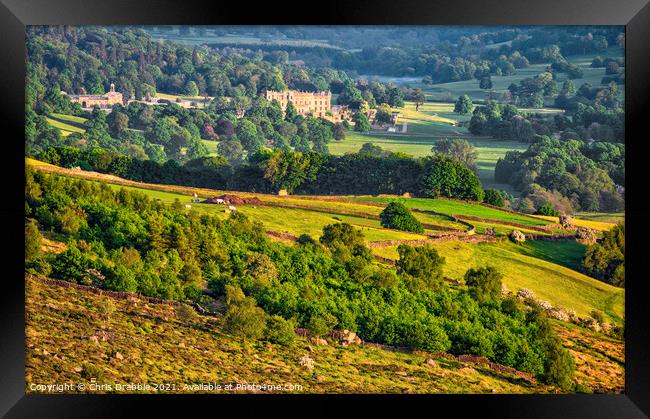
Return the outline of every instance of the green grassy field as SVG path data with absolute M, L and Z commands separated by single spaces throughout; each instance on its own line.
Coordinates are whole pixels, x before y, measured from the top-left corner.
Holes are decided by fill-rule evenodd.
M 177 99 L 184 101 L 194 102 L 197 104 L 197 108 L 205 108 L 214 97 L 209 97 L 201 96 L 197 96 L 179 95 L 157 92 L 156 97 L 163 99 L 169 100 L 171 102 L 175 103 Z
M 590 212 L 579 212 L 575 215 L 581 219 L 600 222 L 609 223 L 617 223 L 625 221 L 625 213 L 612 213 Z
M 530 240 L 520 244 L 516 244 L 509 241 L 499 242 L 494 245 L 509 251 L 541 259 L 576 270 L 580 268 L 581 262 L 586 250 L 586 246 L 575 241 L 566 241 L 558 242 L 538 240 Z
M 61 135 L 65 137 L 73 133 L 79 133 L 83 134 L 85 131 L 84 125 L 83 125 L 86 120 L 85 118 L 68 115 L 64 114 L 54 113 L 51 116 L 46 118 L 48 124 L 54 127 L 59 129 L 61 131 Z
M 459 127 L 452 125 L 454 121 L 465 121 L 469 119 L 470 115 L 461 115 L 453 113 L 453 103 L 427 102 L 416 111 L 414 102 L 406 102 L 404 108 L 396 108 L 400 113 L 397 123 L 399 129 L 402 123 L 407 123 L 407 133 L 391 133 L 384 131 L 374 130 L 368 133 L 361 133 L 348 130 L 345 139 L 341 141 L 332 141 L 329 145 L 330 152 L 334 155 L 357 152 L 364 143 L 370 142 L 381 147 L 386 150 L 405 153 L 413 156 L 420 157 L 431 155 L 431 150 L 438 140 L 460 138 L 465 139 L 477 148 L 478 156 L 477 163 L 478 175 L 484 187 L 502 189 L 517 194 L 509 184 L 499 184 L 494 181 L 494 170 L 498 159 L 503 157 L 507 151 L 514 150 L 522 151 L 527 148 L 527 144 L 515 141 L 495 140 L 489 137 L 474 136 L 464 127 Z
M 574 310 L 580 316 L 587 316 L 594 309 L 604 312 L 610 321 L 617 324 L 622 324 L 624 316 L 624 289 L 617 288 L 560 265 L 575 264 L 580 251 L 576 246 L 549 242 L 530 242 L 523 249 L 517 249 L 506 243 L 486 243 L 474 244 L 455 241 L 436 243 L 432 245 L 447 260 L 442 270 L 446 276 L 461 280 L 468 268 L 489 265 L 496 267 L 504 274 L 503 282 L 510 290 L 515 292 L 521 288 L 529 289 L 538 297 L 556 306 Z M 396 247 L 372 248 L 374 254 L 393 259 L 398 259 Z M 547 261 L 552 260 L 559 263 Z
M 210 156 L 215 156 L 218 154 L 217 151 L 218 142 L 217 141 L 207 140 L 201 140 L 202 142 L 206 147 L 208 151 Z
M 148 30 L 154 39 L 167 40 L 172 41 L 177 43 L 193 45 L 206 43 L 217 44 L 235 44 L 239 45 L 243 48 L 264 45 L 283 45 L 297 47 L 307 47 L 340 48 L 330 44 L 327 40 L 278 38 L 264 39 L 257 36 L 249 35 L 238 35 L 232 34 L 218 35 L 212 30 L 208 30 L 202 35 L 195 31 L 189 34 L 180 34 L 175 32 Z
M 522 245 L 516 245 L 505 242 L 475 244 L 458 241 L 433 243 L 446 260 L 444 274 L 453 278 L 461 279 L 468 268 L 492 264 L 503 272 L 505 286 L 514 291 L 520 288 L 529 288 L 540 298 L 554 305 L 575 310 L 580 316 L 585 316 L 595 309 L 603 311 L 612 322 L 621 323 L 624 315 L 624 290 L 590 278 L 572 269 L 577 267 L 584 251 L 584 246 L 574 242 L 545 242 L 529 241 Z M 426 236 L 381 228 L 378 220 L 342 213 L 347 211 L 361 214 L 376 215 L 383 209 L 383 205 L 397 198 L 389 196 L 331 197 L 303 196 L 282 197 L 270 195 L 233 192 L 242 197 L 257 196 L 261 199 L 277 205 L 300 205 L 308 208 L 286 208 L 275 206 L 248 205 L 238 206 L 238 211 L 263 224 L 266 229 L 290 233 L 294 235 L 309 234 L 316 239 L 321 235 L 323 226 L 337 222 L 347 222 L 362 230 L 368 242 L 405 239 L 422 239 Z M 507 234 L 512 228 L 497 222 L 513 222 L 531 226 L 540 226 L 550 222 L 545 219 L 510 213 L 496 209 L 470 203 L 440 199 L 400 198 L 407 207 L 447 214 L 467 215 L 493 219 L 498 234 Z M 119 178 L 112 180 L 106 179 L 112 188 L 138 189 L 153 198 L 169 203 L 178 198 L 181 203 L 193 205 L 191 210 L 226 217 L 223 206 L 191 203 L 192 188 L 150 185 L 151 188 L 119 185 Z M 372 248 L 374 254 L 395 259 L 397 255 L 395 246 Z M 433 214 L 414 212 L 422 221 L 443 224 L 445 217 Z M 200 189 L 200 197 L 214 196 L 223 192 Z M 85 172 L 75 172 L 72 176 L 85 177 Z M 484 223 L 471 222 L 480 228 Z
M 432 211 L 449 215 L 464 215 L 518 223 L 533 226 L 541 226 L 549 224 L 547 220 L 527 216 L 525 215 L 515 214 L 493 208 L 467 202 L 444 199 L 412 198 L 402 198 L 387 196 L 371 197 L 373 196 L 359 196 L 348 199 L 354 202 L 372 202 L 386 204 L 392 201 L 397 201 L 402 203 L 409 208 L 413 208 Z

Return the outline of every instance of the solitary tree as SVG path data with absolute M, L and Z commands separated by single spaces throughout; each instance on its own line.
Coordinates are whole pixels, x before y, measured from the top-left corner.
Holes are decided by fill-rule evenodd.
M 454 111 L 455 113 L 464 114 L 468 114 L 472 112 L 474 106 L 471 100 L 468 95 L 463 95 L 458 98 L 455 104 Z
M 333 126 L 332 130 L 333 136 L 335 140 L 340 141 L 344 139 L 345 137 L 345 130 L 342 123 L 338 122 Z
M 448 156 L 463 164 L 472 170 L 476 172 L 476 161 L 478 157 L 478 153 L 474 147 L 466 140 L 462 139 L 445 139 L 438 141 L 432 149 L 432 151 Z
M 419 111 L 419 107 L 423 104 L 425 103 L 426 99 L 424 92 L 419 88 L 415 88 L 412 94 L 412 98 L 415 103 L 416 107 L 416 111 Z
M 493 88 L 493 84 L 491 79 L 492 78 L 488 76 L 486 77 L 481 78 L 479 86 L 482 89 L 488 90 Z
M 233 287 L 227 290 L 226 300 L 229 307 L 225 316 L 224 327 L 227 332 L 241 338 L 243 343 L 248 339 L 253 340 L 257 340 L 263 335 L 266 324 L 266 315 L 263 309 L 257 306 L 253 298 L 244 296 L 239 287 Z

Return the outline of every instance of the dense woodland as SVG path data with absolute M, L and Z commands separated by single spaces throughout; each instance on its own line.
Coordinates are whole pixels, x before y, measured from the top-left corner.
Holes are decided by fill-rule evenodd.
M 301 60 L 311 66 L 353 71 L 359 74 L 376 74 L 395 77 L 408 76 L 419 76 L 431 83 L 439 83 L 515 74 L 518 68 L 524 68 L 535 63 L 551 63 L 554 71 L 567 73 L 573 78 L 579 76 L 578 69 L 567 62 L 566 56 L 581 54 L 600 54 L 609 46 L 624 45 L 624 35 L 618 27 L 577 27 L 524 27 L 495 29 L 478 27 L 444 28 L 413 27 L 409 28 L 352 28 L 343 30 L 336 28 L 245 28 L 224 27 L 216 29 L 216 35 L 258 34 L 262 40 L 275 35 L 280 41 L 258 44 L 250 48 L 268 54 L 284 51 L 288 52 L 291 60 Z M 281 37 L 294 41 L 304 39 L 329 39 L 330 45 L 291 45 L 281 43 Z M 209 45 L 220 48 L 241 48 L 243 46 L 223 40 Z M 187 29 L 168 27 L 156 29 L 174 32 Z
M 561 212 L 607 210 L 621 210 L 623 203 L 624 167 L 624 115 L 616 79 L 603 86 L 574 85 L 570 78 L 579 76 L 564 57 L 574 54 L 599 54 L 608 46 L 625 42 L 616 28 L 504 29 L 498 31 L 406 30 L 398 28 L 381 32 L 382 47 L 357 44 L 361 52 L 347 52 L 368 33 L 361 28 L 348 39 L 330 37 L 338 48 L 317 47 L 335 55 L 330 66 L 298 64 L 294 52 L 285 44 L 268 44 L 276 49 L 210 48 L 155 41 L 140 29 L 111 29 L 63 27 L 31 27 L 28 38 L 28 67 L 26 121 L 26 153 L 51 163 L 97 170 L 137 180 L 269 192 L 285 189 L 297 193 L 342 194 L 410 193 L 480 200 L 484 197 L 476 177 L 447 160 L 434 157 L 423 160 L 366 147 L 354 156 L 328 157 L 328 142 L 345 140 L 345 126 L 317 118 L 298 116 L 291 105 L 284 116 L 278 102 L 267 102 L 260 94 L 266 89 L 333 90 L 339 102 L 355 110 L 355 130 L 366 131 L 371 127 L 363 111 L 376 106 L 378 119 L 389 117 L 389 107 L 403 107 L 405 99 L 424 102 L 422 90 L 349 78 L 344 70 L 362 70 L 364 65 L 397 74 L 390 65 L 409 65 L 409 53 L 418 58 L 412 73 L 431 78 L 431 82 L 477 78 L 489 89 L 491 75 L 510 74 L 529 63 L 550 62 L 545 72 L 511 85 L 506 96 L 476 107 L 467 96 L 459 98 L 456 112 L 472 114 L 468 127 L 472 134 L 532 143 L 526 153 L 511 152 L 497 164 L 496 181 L 511 184 L 524 195 L 515 203 L 518 209 L 531 212 L 546 204 Z M 214 97 L 204 109 L 185 109 L 172 103 L 155 107 L 136 103 L 115 107 L 108 116 L 98 110 L 89 113 L 70 103 L 59 91 L 102 93 L 111 81 L 128 98 L 138 99 L 161 92 Z M 74 133 L 64 138 L 44 118 L 55 112 L 87 117 L 85 134 Z M 519 111 L 517 107 L 538 107 L 551 98 L 566 113 L 552 117 Z M 621 76 L 625 61 L 595 56 L 591 66 L 607 68 L 608 75 Z M 285 39 L 298 39 L 326 28 L 280 29 Z M 218 157 L 208 157 L 205 140 L 218 140 Z M 443 164 L 455 172 L 440 184 Z M 555 79 L 564 72 L 570 75 L 561 85 Z M 344 57 L 354 65 L 337 65 Z M 444 75 L 461 70 L 467 75 Z

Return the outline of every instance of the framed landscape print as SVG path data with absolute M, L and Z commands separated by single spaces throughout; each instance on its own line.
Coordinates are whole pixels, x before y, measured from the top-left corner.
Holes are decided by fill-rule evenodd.
M 316 394 L 313 403 L 382 395 L 376 400 L 405 400 L 470 405 L 499 416 L 643 417 L 647 414 L 648 358 L 641 344 L 647 336 L 640 254 L 643 248 L 642 132 L 636 130 L 648 97 L 647 27 L 650 8 L 641 1 L 625 7 L 577 2 L 495 6 L 446 3 L 333 7 L 290 19 L 278 10 L 243 17 L 237 5 L 159 2 L 77 9 L 78 2 L 38 3 L 38 8 L 7 1 L 1 12 L 8 62 L 2 73 L 6 127 L 16 127 L 5 169 L 17 192 L 4 203 L 8 246 L 3 369 L 8 416 L 67 415 L 74 409 L 90 416 L 130 410 L 128 394 L 150 395 L 143 401 L 164 408 L 170 395 L 209 395 L 243 410 L 262 402 L 288 402 Z

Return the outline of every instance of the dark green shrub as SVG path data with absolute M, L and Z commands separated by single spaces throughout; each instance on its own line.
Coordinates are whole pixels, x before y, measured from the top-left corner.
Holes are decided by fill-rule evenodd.
M 404 205 L 398 202 L 390 202 L 387 206 L 380 214 L 381 224 L 383 227 L 418 233 L 423 233 L 424 229 L 422 225 L 411 213 Z
M 400 244 L 397 249 L 399 255 L 399 259 L 397 263 L 398 271 L 411 292 L 427 289 L 436 289 L 440 287 L 443 278 L 442 269 L 445 259 L 439 255 L 436 249 L 429 245 L 413 247 L 408 245 Z
M 556 210 L 548 203 L 546 203 L 538 208 L 535 213 L 535 214 L 539 215 L 550 216 L 559 216 L 560 212 Z
M 286 346 L 292 346 L 295 342 L 295 323 L 291 320 L 287 320 L 280 316 L 276 315 L 272 315 L 267 318 L 266 328 L 264 335 L 265 339 L 270 342 Z
M 74 282 L 78 282 L 85 274 L 86 269 L 89 267 L 89 260 L 76 246 L 71 245 L 67 250 L 57 255 L 52 264 L 52 275 L 57 278 Z
M 464 278 L 465 282 L 469 289 L 470 295 L 479 303 L 491 300 L 497 300 L 500 298 L 502 281 L 503 275 L 496 268 L 489 266 L 478 268 L 478 269 L 471 268 L 466 271 Z
M 495 206 L 499 207 L 503 207 L 505 203 L 504 196 L 500 191 L 493 189 L 486 189 L 484 195 L 483 202 Z

